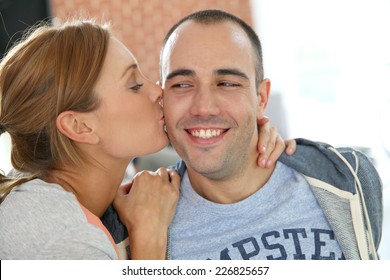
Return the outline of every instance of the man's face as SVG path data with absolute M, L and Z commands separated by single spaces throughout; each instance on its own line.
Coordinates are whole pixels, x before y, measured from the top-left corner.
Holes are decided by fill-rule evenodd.
M 205 25 L 189 21 L 181 25 L 170 37 L 162 55 L 162 80 L 164 91 L 164 105 L 165 119 L 170 140 L 180 156 L 186 162 L 189 172 L 195 171 L 209 178 L 218 180 L 225 179 L 248 167 L 248 163 L 256 165 L 257 124 L 255 119 L 262 116 L 267 101 L 269 90 L 269 81 L 265 80 L 258 88 L 255 81 L 254 53 L 247 35 L 235 24 L 229 22 Z M 257 96 L 257 90 L 268 91 L 264 97 Z

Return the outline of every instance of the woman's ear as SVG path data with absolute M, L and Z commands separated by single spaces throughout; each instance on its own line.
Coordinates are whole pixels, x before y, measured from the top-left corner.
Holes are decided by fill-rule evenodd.
M 259 84 L 258 89 L 258 114 L 257 118 L 260 119 L 262 119 L 265 115 L 265 113 L 269 98 L 271 85 L 271 81 L 268 79 L 263 79 L 263 81 Z
M 65 111 L 60 113 L 56 120 L 56 124 L 59 131 L 64 135 L 74 141 L 79 143 L 92 144 L 96 144 L 99 142 L 99 138 L 96 134 L 93 127 L 88 120 L 87 113 L 83 113 L 72 111 Z

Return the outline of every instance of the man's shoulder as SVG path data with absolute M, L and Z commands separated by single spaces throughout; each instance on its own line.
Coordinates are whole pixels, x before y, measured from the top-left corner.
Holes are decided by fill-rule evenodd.
M 365 167 L 369 167 L 374 168 L 374 166 L 365 154 L 351 147 L 340 147 L 336 148 L 329 144 L 328 143 L 312 141 L 304 138 L 296 138 L 297 147 L 296 151 L 291 157 L 283 153 L 279 159 L 280 161 L 290 166 L 305 166 L 310 170 L 318 170 L 317 167 L 320 166 L 326 168 L 332 165 L 336 167 L 343 173 L 351 170 L 347 165 L 351 165 L 354 170 L 358 167 L 357 164 L 363 165 Z
M 332 186 L 337 189 L 349 192 L 354 195 L 359 193 L 359 198 L 365 203 L 361 203 L 366 207 L 369 218 L 369 223 L 372 229 L 374 243 L 378 249 L 382 229 L 383 213 L 383 191 L 382 182 L 378 173 L 374 165 L 368 157 L 363 153 L 351 147 L 341 147 L 335 148 L 330 145 L 325 143 L 315 142 L 305 139 L 297 139 L 297 151 L 293 156 L 282 155 L 279 160 L 289 166 L 295 169 L 299 172 L 307 176 L 324 182 Z
M 375 168 L 366 155 L 350 147 L 336 148 L 326 143 L 312 141 L 300 138 L 301 139 L 296 139 L 297 145 L 296 152 L 291 156 L 284 154 L 280 156 L 279 161 L 305 175 L 328 183 L 334 186 L 338 186 L 343 189 L 350 192 L 355 193 L 354 180 L 355 182 L 355 175 L 362 176 L 364 171 L 370 172 L 373 176 L 369 179 L 375 184 L 379 181 L 379 176 L 376 171 Z

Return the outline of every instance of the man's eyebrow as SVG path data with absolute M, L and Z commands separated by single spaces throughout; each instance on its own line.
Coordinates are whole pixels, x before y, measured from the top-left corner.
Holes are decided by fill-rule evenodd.
M 124 77 L 127 72 L 131 70 L 136 69 L 138 68 L 138 64 L 134 63 L 135 64 L 132 64 L 127 67 L 126 68 L 123 73 L 121 77 L 122 78 Z
M 227 75 L 233 75 L 241 77 L 245 79 L 249 80 L 249 77 L 243 72 L 239 70 L 230 68 L 225 68 L 221 69 L 218 69 L 214 71 L 214 75 L 220 76 Z
M 177 76 L 195 76 L 195 71 L 188 69 L 180 69 L 173 71 L 167 75 L 166 80 L 168 80 L 172 79 Z

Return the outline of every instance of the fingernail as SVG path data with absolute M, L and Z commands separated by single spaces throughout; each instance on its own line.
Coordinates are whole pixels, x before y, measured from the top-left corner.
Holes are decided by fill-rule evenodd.
M 266 164 L 266 166 L 267 168 L 271 166 L 273 162 L 270 160 L 268 160 Z
M 266 161 L 264 158 L 261 162 L 262 167 L 265 167 L 266 165 Z
M 262 149 L 262 153 L 264 153 L 266 150 L 266 146 L 264 144 L 261 149 Z

